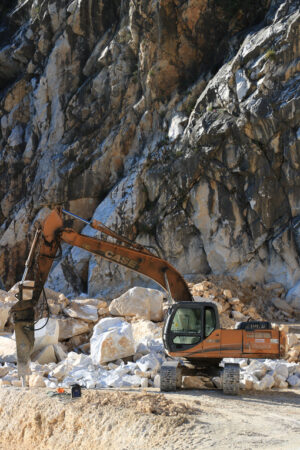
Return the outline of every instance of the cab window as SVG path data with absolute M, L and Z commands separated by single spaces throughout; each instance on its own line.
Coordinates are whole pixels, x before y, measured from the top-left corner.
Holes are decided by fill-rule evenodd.
M 183 308 L 179 308 L 176 312 L 173 319 L 171 327 L 171 332 L 174 333 L 173 340 L 173 344 L 184 344 L 189 345 L 198 343 L 201 339 L 202 331 L 202 313 L 201 309 Z
M 207 337 L 215 330 L 216 326 L 216 318 L 214 309 L 209 307 L 206 307 L 205 310 L 205 337 Z

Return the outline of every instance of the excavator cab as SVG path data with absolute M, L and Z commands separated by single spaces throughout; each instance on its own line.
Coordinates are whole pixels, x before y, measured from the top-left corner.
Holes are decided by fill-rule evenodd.
M 182 302 L 172 305 L 168 310 L 163 333 L 164 345 L 169 352 L 181 351 L 192 347 L 200 343 L 205 339 L 216 329 L 220 328 L 218 312 L 216 305 L 209 302 Z

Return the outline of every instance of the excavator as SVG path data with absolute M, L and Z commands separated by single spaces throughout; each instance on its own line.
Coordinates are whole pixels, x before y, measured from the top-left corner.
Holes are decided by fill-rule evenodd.
M 25 266 L 24 272 L 16 295 L 18 300 L 12 309 L 16 337 L 18 370 L 19 375 L 24 382 L 29 370 L 29 363 L 34 344 L 35 318 L 44 290 L 44 286 L 53 263 L 62 243 L 81 248 L 112 262 L 118 264 L 154 280 L 166 293 L 169 300 L 169 307 L 165 318 L 163 330 L 163 340 L 166 353 L 171 358 L 162 365 L 160 375 L 161 391 L 172 391 L 182 386 L 182 375 L 201 370 L 209 374 L 211 369 L 220 371 L 219 365 L 223 358 L 268 358 L 272 359 L 284 357 L 286 349 L 286 336 L 284 332 L 272 327 L 269 322 L 257 321 L 240 323 L 237 329 L 224 329 L 220 327 L 220 321 L 216 304 L 208 301 L 195 301 L 182 275 L 169 263 L 147 248 L 115 232 L 97 220 L 88 221 L 57 206 L 37 228 Z M 225 363 L 221 376 L 224 393 L 235 395 L 239 392 L 239 364 Z M 83 222 L 101 233 L 101 239 L 84 235 L 67 226 L 62 215 L 68 215 Z

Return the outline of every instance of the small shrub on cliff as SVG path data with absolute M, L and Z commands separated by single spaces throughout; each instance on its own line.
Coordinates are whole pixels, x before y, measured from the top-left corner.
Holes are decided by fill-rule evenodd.
M 269 49 L 266 53 L 265 55 L 266 59 L 270 59 L 274 61 L 276 58 L 276 53 L 273 49 Z

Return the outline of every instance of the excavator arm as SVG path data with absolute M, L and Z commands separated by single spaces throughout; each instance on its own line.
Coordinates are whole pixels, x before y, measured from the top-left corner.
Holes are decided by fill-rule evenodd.
M 137 250 L 124 247 L 113 243 L 82 235 L 71 229 L 64 229 L 59 234 L 61 241 L 71 245 L 79 247 L 86 250 L 107 260 L 116 263 L 150 278 L 171 294 L 172 298 L 176 301 L 191 301 L 192 297 L 184 280 L 180 274 L 168 263 L 162 259 L 153 255 L 144 253 Z
M 158 284 L 170 294 L 174 301 L 193 301 L 193 298 L 185 281 L 181 274 L 170 264 L 166 261 L 150 252 L 141 245 L 137 244 L 122 236 L 114 232 L 99 222 L 95 221 L 90 222 L 90 226 L 110 236 L 123 243 L 123 245 L 96 238 L 83 235 L 70 228 L 65 228 L 63 223 L 61 210 L 56 209 L 48 216 L 43 225 L 42 232 L 45 242 L 44 247 L 55 250 L 61 242 L 84 249 L 107 260 L 116 263 L 150 278 Z M 47 263 L 43 261 L 43 266 L 45 266 L 45 274 L 41 277 L 46 280 L 49 272 Z M 45 252 L 41 252 L 41 259 Z M 49 258 L 48 251 L 45 256 Z
M 145 276 L 153 280 L 159 285 L 176 301 L 193 301 L 193 298 L 183 277 L 170 263 L 153 254 L 146 248 L 114 232 L 98 221 L 87 222 L 90 226 L 115 239 L 117 243 L 91 237 L 81 234 L 70 228 L 65 228 L 62 216 L 63 209 L 57 208 L 51 212 L 37 232 L 28 258 L 26 262 L 24 274 L 19 288 L 18 301 L 12 309 L 14 317 L 17 348 L 18 368 L 19 374 L 23 379 L 28 372 L 28 364 L 34 345 L 34 312 L 57 252 L 62 242 L 84 249 L 109 261 L 116 263 Z M 25 299 L 26 290 L 31 291 L 30 300 Z M 34 286 L 26 286 L 27 280 L 34 280 Z

